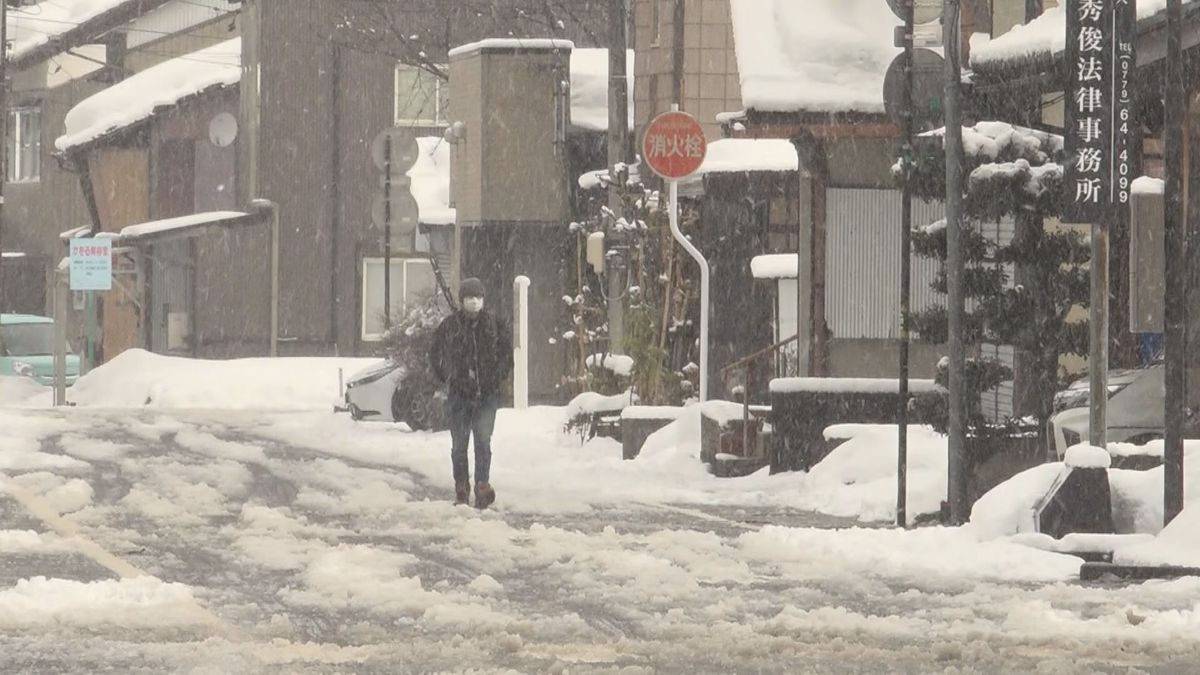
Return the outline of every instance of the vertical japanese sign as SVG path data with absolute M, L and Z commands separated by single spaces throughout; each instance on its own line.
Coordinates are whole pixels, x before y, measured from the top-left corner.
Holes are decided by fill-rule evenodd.
M 1066 123 L 1064 131 L 1067 160 L 1064 179 L 1065 205 L 1063 221 L 1071 223 L 1107 223 L 1115 219 L 1115 208 L 1128 205 L 1131 181 L 1131 126 L 1132 88 L 1130 81 L 1134 71 L 1135 9 L 1132 0 L 1068 0 L 1066 7 L 1068 85 Z

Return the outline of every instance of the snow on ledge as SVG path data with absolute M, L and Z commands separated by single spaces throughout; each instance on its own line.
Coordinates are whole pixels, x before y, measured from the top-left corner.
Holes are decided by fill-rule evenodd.
M 201 50 L 163 62 L 134 75 L 80 102 L 67 113 L 64 122 L 64 133 L 55 142 L 56 148 L 63 152 L 152 117 L 160 108 L 174 106 L 184 99 L 213 87 L 235 85 L 241 80 L 241 38 L 235 38 Z
M 772 254 L 758 255 L 751 259 L 751 268 L 752 276 L 757 279 L 795 279 L 798 274 L 798 255 L 785 253 L 783 254 Z
M 491 38 L 458 46 L 448 51 L 448 57 L 453 58 L 466 55 L 488 49 L 554 50 L 574 50 L 574 43 L 568 40 L 556 39 L 512 39 Z
M 1132 192 L 1135 194 L 1156 194 L 1161 195 L 1165 193 L 1165 180 L 1146 176 L 1142 176 L 1132 181 Z
M 1111 466 L 1111 456 L 1105 449 L 1083 443 L 1072 446 L 1067 449 L 1064 459 L 1065 466 L 1073 468 L 1088 469 L 1096 468 L 1107 469 Z
M 671 420 L 678 419 L 683 415 L 685 409 L 682 407 L 670 406 L 648 406 L 635 405 L 626 407 L 622 410 L 621 419 L 667 419 Z
M 800 392 L 817 393 L 842 393 L 899 394 L 899 379 L 881 378 L 839 378 L 793 377 L 772 379 L 769 388 L 771 393 L 796 393 Z M 911 379 L 909 383 L 909 392 L 915 394 L 924 394 L 937 393 L 943 390 L 933 380 L 923 379 Z
M 202 225 L 246 217 L 250 214 L 242 212 L 228 211 L 215 211 L 198 213 L 180 217 L 146 222 L 125 227 L 120 231 L 119 238 L 123 240 L 136 238 L 154 234 L 189 228 Z

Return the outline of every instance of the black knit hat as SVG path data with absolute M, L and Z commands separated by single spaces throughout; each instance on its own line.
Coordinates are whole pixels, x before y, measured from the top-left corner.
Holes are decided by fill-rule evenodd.
M 472 277 L 466 279 L 461 282 L 459 295 L 461 300 L 470 297 L 481 298 L 485 297 L 485 288 L 482 282 L 478 278 Z

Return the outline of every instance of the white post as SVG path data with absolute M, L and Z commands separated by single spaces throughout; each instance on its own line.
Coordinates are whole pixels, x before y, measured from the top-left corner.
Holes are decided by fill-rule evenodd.
M 53 400 L 55 406 L 66 405 L 66 374 L 67 330 L 69 293 L 67 273 L 60 267 L 54 275 L 54 337 L 53 356 L 54 378 L 54 393 Z
M 531 282 L 529 278 L 522 275 L 515 278 L 513 283 L 514 295 L 513 347 L 514 367 L 513 385 L 514 389 L 514 408 L 519 409 L 529 408 L 529 391 L 529 289 Z
M 684 236 L 679 227 L 678 218 L 678 181 L 669 181 L 669 220 L 672 233 L 678 243 L 687 251 L 700 267 L 701 276 L 700 363 L 699 398 L 701 402 L 708 400 L 708 361 L 709 343 L 708 336 L 709 314 L 709 267 L 707 261 L 697 248 Z

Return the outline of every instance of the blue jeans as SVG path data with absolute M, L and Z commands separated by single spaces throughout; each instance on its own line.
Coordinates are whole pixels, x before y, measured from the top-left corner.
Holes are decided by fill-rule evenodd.
M 451 455 L 454 479 L 456 483 L 470 482 L 470 473 L 468 464 L 467 445 L 473 434 L 474 440 L 476 482 L 488 482 L 490 476 L 491 450 L 490 442 L 498 407 L 498 396 L 494 394 L 479 399 L 463 397 L 452 393 L 447 399 L 446 406 L 452 442 Z

